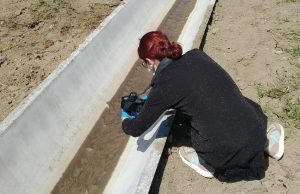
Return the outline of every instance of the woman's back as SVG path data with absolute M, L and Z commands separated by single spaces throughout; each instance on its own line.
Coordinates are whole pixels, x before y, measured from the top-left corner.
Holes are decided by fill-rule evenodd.
M 266 139 L 266 135 L 265 131 L 267 123 L 267 118 L 262 112 L 260 108 L 257 104 L 243 96 L 230 76 L 222 68 L 203 52 L 197 49 L 188 52 L 179 59 L 174 61 L 165 68 L 154 78 L 153 82 L 163 93 L 164 97 L 169 104 L 170 108 L 174 108 L 181 112 L 189 118 L 191 125 L 191 139 L 193 147 L 204 160 L 218 170 L 222 171 L 238 164 L 244 168 L 262 168 L 265 159 L 263 155 Z M 257 165 L 252 164 L 258 159 Z

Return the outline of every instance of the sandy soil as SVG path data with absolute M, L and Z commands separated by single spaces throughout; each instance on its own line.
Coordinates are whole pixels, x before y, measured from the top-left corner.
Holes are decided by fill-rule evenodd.
M 42 81 L 65 59 L 70 55 L 87 36 L 90 32 L 98 26 L 105 17 L 109 15 L 114 8 L 123 0 L 27 0 L 0 0 L 0 100 L 0 122 Z
M 256 0 L 251 1 L 241 0 L 218 0 L 211 23 L 209 27 L 204 48 L 207 53 L 227 70 L 237 83 L 243 94 L 259 103 L 268 116 L 270 121 L 279 121 L 285 126 L 286 130 L 285 154 L 282 160 L 278 161 L 270 159 L 269 166 L 264 179 L 257 181 L 230 183 L 222 183 L 214 179 L 207 179 L 202 177 L 183 163 L 177 154 L 177 148 L 181 143 L 182 136 L 175 135 L 165 149 L 165 154 L 162 158 L 155 177 L 150 193 L 196 193 L 299 193 L 300 187 L 300 123 L 300 87 L 300 54 L 299 50 L 300 42 L 300 4 L 298 0 L 288 1 L 270 0 L 266 1 Z

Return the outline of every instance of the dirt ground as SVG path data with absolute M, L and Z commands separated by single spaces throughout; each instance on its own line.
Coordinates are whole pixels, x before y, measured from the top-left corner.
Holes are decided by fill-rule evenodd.
M 212 20 L 205 40 L 204 51 L 228 71 L 240 88 L 244 95 L 259 103 L 269 118 L 269 122 L 278 121 L 283 124 L 286 129 L 285 148 L 285 156 L 279 161 L 270 158 L 269 166 L 264 179 L 257 181 L 230 183 L 222 183 L 214 179 L 207 179 L 201 176 L 184 164 L 178 156 L 177 149 L 179 138 L 175 138 L 170 142 L 160 163 L 150 193 L 174 194 L 185 193 L 288 193 L 299 193 L 300 189 L 300 86 L 300 0 L 270 0 L 266 1 L 258 0 L 247 1 L 243 0 L 219 0 L 216 5 Z
M 231 184 L 218 182 L 214 179 L 205 179 L 186 166 L 180 159 L 177 153 L 176 137 L 169 143 L 160 164 L 150 193 L 254 193 L 299 193 L 300 187 L 300 122 L 300 0 L 218 0 L 206 38 L 204 49 L 210 56 L 227 70 L 237 83 L 243 93 L 261 105 L 271 121 L 279 121 L 286 127 L 286 151 L 282 160 L 278 161 L 270 159 L 270 165 L 265 178 L 259 181 L 241 182 Z M 43 80 L 58 66 L 60 62 L 69 56 L 95 27 L 122 1 L 120 0 L 0 0 L 0 122 Z M 110 119 L 120 109 L 116 99 L 110 109 L 105 111 L 109 118 L 100 120 L 97 125 L 102 127 L 100 133 L 91 135 L 87 140 L 77 158 L 83 157 L 79 161 L 77 170 L 66 172 L 70 177 L 66 182 L 57 187 L 54 193 L 87 193 L 87 186 L 83 184 L 76 188 L 72 184 L 89 182 L 88 193 L 96 193 L 103 182 L 102 178 L 109 176 L 107 168 L 99 168 L 99 164 L 106 167 L 109 162 L 118 160 L 116 149 L 121 151 L 128 138 L 120 131 L 120 123 Z M 118 137 L 121 142 L 112 146 L 110 150 L 105 150 L 101 145 L 110 143 L 112 139 L 102 139 L 99 143 L 100 136 Z M 116 96 L 123 95 L 132 90 L 138 79 L 129 80 L 122 93 Z M 111 153 L 106 161 L 102 160 L 101 155 L 104 151 Z M 133 71 L 140 75 L 145 72 L 139 66 Z M 134 88 L 140 91 L 143 88 Z
M 0 122 L 42 81 L 65 59 L 75 50 L 78 46 L 112 11 L 117 6 L 123 1 L 121 0 L 0 0 L 0 100 Z

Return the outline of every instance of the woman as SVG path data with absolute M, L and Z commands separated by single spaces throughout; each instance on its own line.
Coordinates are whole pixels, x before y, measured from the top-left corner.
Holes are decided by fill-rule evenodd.
M 283 128 L 279 123 L 272 124 L 266 135 L 267 122 L 267 118 L 262 111 L 259 105 L 242 95 L 240 91 L 230 76 L 215 62 L 203 52 L 197 49 L 192 50 L 183 55 L 181 46 L 174 42 L 170 42 L 165 34 L 158 31 L 154 31 L 146 34 L 141 38 L 138 50 L 139 57 L 149 69 L 155 73 L 151 83 L 152 88 L 142 110 L 137 117 L 130 117 L 123 112 L 122 117 L 122 127 L 125 133 L 135 137 L 140 135 L 152 125 L 166 109 L 175 109 L 187 117 L 190 123 L 192 148 L 182 147 L 179 150 L 179 154 L 184 162 L 205 177 L 215 177 L 222 181 L 231 181 L 260 179 L 264 177 L 264 173 L 267 167 L 268 161 L 264 154 L 264 150 L 270 155 L 277 159 L 282 158 L 284 145 L 283 140 L 284 133 Z

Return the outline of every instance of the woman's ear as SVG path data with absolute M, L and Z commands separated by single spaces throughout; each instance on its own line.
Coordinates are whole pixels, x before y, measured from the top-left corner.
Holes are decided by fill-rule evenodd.
M 155 71 L 154 64 L 154 60 L 152 60 L 148 58 L 146 58 L 146 62 L 147 66 L 149 72 L 154 71 Z
M 154 62 L 154 61 L 148 58 L 146 58 L 146 61 L 148 65 L 153 66 Z

